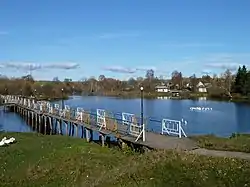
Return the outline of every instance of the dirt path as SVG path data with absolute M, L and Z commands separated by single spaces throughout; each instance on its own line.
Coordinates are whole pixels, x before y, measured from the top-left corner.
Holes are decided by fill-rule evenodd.
M 248 160 L 250 160 L 250 153 L 239 152 L 227 151 L 211 150 L 206 149 L 202 148 L 199 148 L 194 150 L 188 151 L 186 151 L 186 152 L 194 154 L 209 156 L 219 157 L 236 158 Z
M 200 148 L 197 143 L 193 140 L 188 138 L 182 138 L 166 136 L 156 136 L 156 135 L 152 133 L 153 134 L 148 134 L 148 138 L 146 144 L 157 149 L 163 149 L 167 150 L 174 149 L 178 151 L 184 151 L 188 153 L 200 155 L 216 157 L 236 158 L 248 160 L 250 160 L 250 153 L 241 152 L 229 151 L 215 150 L 211 150 L 203 148 Z
M 163 136 L 165 135 L 160 136 L 156 134 L 152 133 L 147 133 L 147 141 L 145 142 L 141 142 L 142 145 L 145 145 L 154 149 L 173 150 L 194 154 L 208 156 L 216 157 L 237 158 L 241 159 L 250 160 L 250 153 L 239 152 L 229 151 L 211 150 L 203 148 L 200 148 L 197 143 L 193 140 L 188 138 L 181 138 L 169 136 Z

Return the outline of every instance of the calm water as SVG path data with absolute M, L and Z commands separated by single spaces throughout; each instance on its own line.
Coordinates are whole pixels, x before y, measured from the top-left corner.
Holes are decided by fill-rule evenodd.
M 0 131 L 4 130 L 5 131 L 23 132 L 30 132 L 31 130 L 31 129 L 26 123 L 19 115 L 15 113 L 11 113 L 7 112 L 7 113 L 2 110 L 3 108 L 0 107 Z
M 144 116 L 147 116 L 161 119 L 164 118 L 180 120 L 183 119 L 187 120 L 188 124 L 184 128 L 187 135 L 210 134 L 214 134 L 220 136 L 228 136 L 235 132 L 244 133 L 250 133 L 250 125 L 249 121 L 250 117 L 250 106 L 245 104 L 235 103 L 204 100 L 181 100 L 159 99 L 155 99 L 153 100 L 144 100 Z M 100 108 L 115 112 L 126 112 L 140 115 L 140 99 L 123 99 L 107 97 L 85 97 L 75 96 L 65 102 L 65 104 L 75 107 L 81 107 L 85 109 L 93 109 Z M 0 130 L 15 131 L 32 131 L 18 115 L 11 113 L 5 113 L 0 110 Z M 190 111 L 190 107 L 198 107 L 208 107 L 214 109 L 211 111 Z M 148 128 L 160 131 L 160 123 L 150 124 Z

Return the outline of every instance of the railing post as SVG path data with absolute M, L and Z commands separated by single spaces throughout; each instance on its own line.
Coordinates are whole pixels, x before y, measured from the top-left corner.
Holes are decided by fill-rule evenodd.
M 145 127 L 145 123 L 143 123 L 143 127 L 142 128 L 143 133 L 142 136 L 143 136 L 142 139 L 143 137 L 143 142 L 147 141 L 146 140 L 146 134 Z
M 187 136 L 185 132 L 182 127 L 182 124 L 181 126 L 181 132 L 183 132 L 184 137 L 188 137 Z M 186 119 L 185 122 L 183 118 L 181 121 L 182 122 L 180 123 L 186 125 L 187 123 Z
M 164 132 L 164 119 L 162 119 L 161 126 L 162 127 L 161 129 L 161 133 L 163 136 Z
M 179 136 L 180 139 L 182 135 L 181 134 L 181 121 L 179 121 L 178 124 Z

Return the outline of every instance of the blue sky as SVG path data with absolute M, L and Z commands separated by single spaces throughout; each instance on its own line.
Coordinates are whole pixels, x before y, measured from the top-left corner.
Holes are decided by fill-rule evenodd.
M 37 79 L 45 79 L 50 80 L 57 75 L 61 79 L 67 77 L 77 81 L 83 77 L 93 76 L 98 77 L 101 73 L 106 76 L 124 79 L 130 77 L 144 76 L 146 69 L 153 68 L 157 76 L 163 75 L 169 77 L 174 69 L 181 71 L 187 76 L 194 74 L 200 75 L 204 72 L 220 73 L 227 68 L 233 69 L 241 64 L 249 65 L 250 53 L 250 0 L 238 0 L 150 0 L 69 0 L 0 0 L 0 72 L 8 76 L 18 76 L 26 74 L 30 66 L 33 70 L 32 75 Z

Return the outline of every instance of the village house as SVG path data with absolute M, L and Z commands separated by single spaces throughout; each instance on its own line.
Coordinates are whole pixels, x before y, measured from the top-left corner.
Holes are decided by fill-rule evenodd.
M 203 93 L 207 93 L 207 89 L 205 85 L 200 81 L 196 86 L 197 87 L 197 91 Z
M 197 85 L 196 84 L 197 92 L 203 93 L 207 93 L 207 89 L 211 87 L 212 86 L 211 83 L 204 83 L 200 81 L 199 81 Z M 191 90 L 192 89 L 192 85 L 189 83 L 188 82 L 185 86 L 187 89 Z
M 170 91 L 169 87 L 165 85 L 162 83 L 162 84 L 155 87 L 155 91 L 158 92 L 169 92 Z

